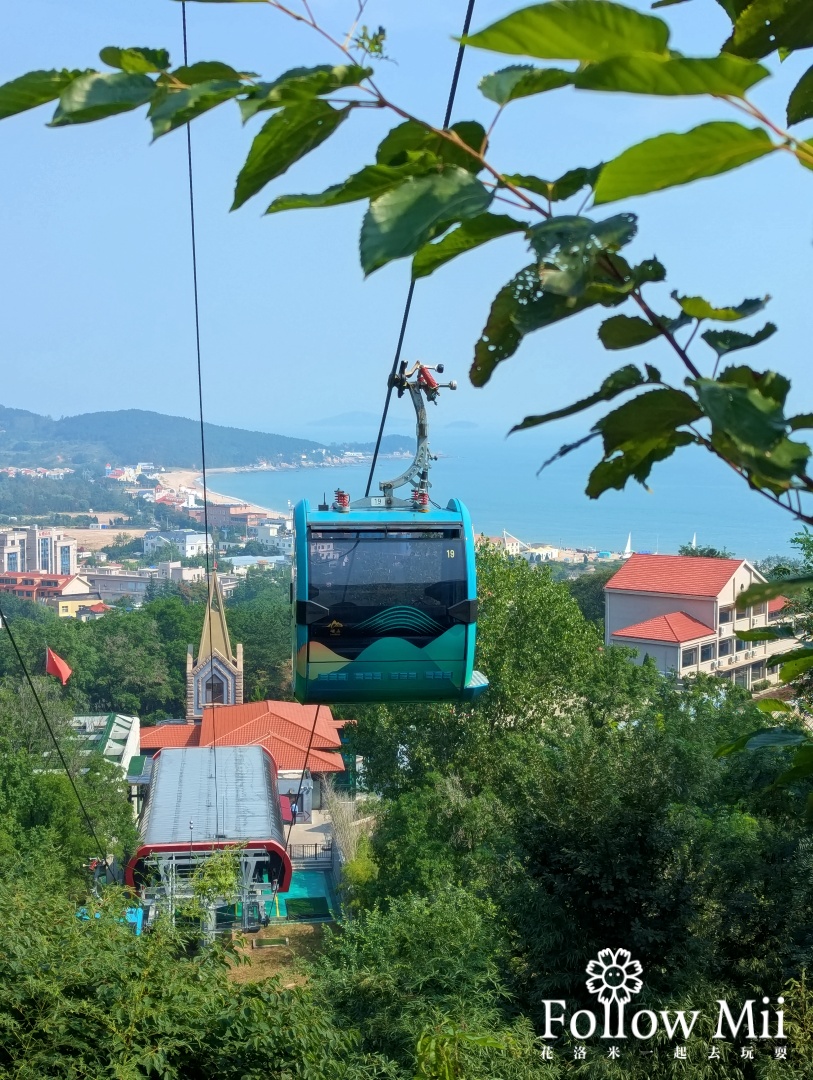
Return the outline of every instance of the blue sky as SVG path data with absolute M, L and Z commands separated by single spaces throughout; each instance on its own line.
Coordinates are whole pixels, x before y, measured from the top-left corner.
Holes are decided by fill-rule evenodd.
M 4 382 L 1 403 L 58 416 L 100 409 L 145 408 L 192 417 L 196 410 L 185 143 L 182 130 L 152 145 L 143 111 L 71 129 L 49 130 L 50 106 L 1 123 L 0 216 Z M 352 424 L 353 438 L 373 438 L 408 282 L 408 262 L 388 266 L 365 281 L 356 256 L 362 205 L 262 217 L 273 195 L 321 189 L 368 161 L 392 120 L 371 111 L 353 117 L 332 140 L 235 213 L 228 214 L 234 179 L 262 118 L 242 129 L 235 105 L 228 103 L 193 124 L 206 411 L 209 421 L 311 436 L 316 421 L 348 412 L 361 413 Z M 796 412 L 810 410 L 809 318 L 813 225 L 811 176 L 787 155 L 778 154 L 727 176 L 612 206 L 640 213 L 640 234 L 630 252 L 640 258 L 656 254 L 669 268 L 668 284 L 653 290 L 653 303 L 665 309 L 670 288 L 725 304 L 771 292 L 768 316 L 781 331 L 749 358 L 761 367 L 776 367 L 793 377 Z M 418 284 L 404 355 L 445 364 L 462 389 L 443 403 L 443 422 L 466 420 L 502 432 L 523 415 L 556 407 L 594 388 L 618 360 L 648 360 L 675 374 L 670 353 L 658 344 L 624 354 L 605 354 L 594 335 L 601 316 L 587 315 L 532 336 L 482 391 L 467 384 L 471 353 L 496 290 L 525 262 L 523 241 L 511 237 L 485 247 Z M 717 118 L 738 118 L 723 102 L 582 94 L 569 89 L 511 104 L 496 130 L 490 157 L 501 169 L 554 177 L 566 169 L 606 160 L 642 138 Z M 105 44 L 164 46 L 181 62 L 181 4 L 164 0 L 112 4 L 107 0 L 27 0 L 6 23 L 0 54 L 1 81 L 35 68 L 93 66 Z M 392 63 L 381 64 L 378 80 L 391 98 L 420 116 L 441 119 L 465 0 L 369 0 L 365 21 L 386 26 Z M 263 4 L 188 4 L 191 59 L 219 59 L 271 78 L 289 67 L 335 60 L 328 45 Z M 673 47 L 696 55 L 723 42 L 727 22 L 713 0 L 695 0 L 661 12 L 673 28 Z M 516 60 L 468 49 L 454 116 L 489 122 L 494 108 L 475 89 L 480 76 Z M 756 89 L 754 99 L 777 119 L 805 61 L 791 57 L 777 78 Z M 326 24 L 340 31 L 352 19 L 354 0 L 314 0 L 313 7 Z M 504 0 L 478 0 L 473 26 L 480 27 L 518 6 Z M 709 361 L 702 341 L 694 355 Z M 397 416 L 392 430 L 410 430 Z M 759 315 L 742 328 L 759 329 Z

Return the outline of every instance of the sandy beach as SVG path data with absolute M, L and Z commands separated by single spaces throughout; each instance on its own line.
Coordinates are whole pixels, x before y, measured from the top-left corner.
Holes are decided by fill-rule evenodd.
M 213 469 L 207 469 L 207 498 L 210 503 L 216 504 L 247 505 L 251 510 L 263 513 L 273 517 L 284 519 L 287 515 L 283 511 L 253 503 L 217 492 L 212 485 L 216 482 L 217 474 L 232 474 L 247 470 L 241 468 L 233 467 L 224 467 Z M 162 485 L 178 491 L 182 487 L 193 489 L 202 499 L 203 495 L 202 475 L 199 470 L 177 469 L 171 469 L 159 474 Z

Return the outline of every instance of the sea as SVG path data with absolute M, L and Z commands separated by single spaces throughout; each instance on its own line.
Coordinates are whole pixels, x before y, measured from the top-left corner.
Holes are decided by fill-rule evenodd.
M 726 548 L 739 557 L 754 559 L 793 552 L 788 540 L 800 528 L 791 514 L 749 489 L 729 468 L 701 448 L 689 447 L 654 468 L 646 488 L 631 480 L 622 492 L 610 491 L 594 501 L 583 494 L 588 473 L 599 458 L 600 444 L 592 442 L 539 471 L 541 464 L 553 455 L 564 440 L 552 441 L 550 433 L 520 432 L 506 438 L 502 432 L 448 428 L 432 436 L 432 452 L 438 456 L 430 473 L 432 499 L 443 506 L 453 496 L 468 505 L 476 532 L 498 537 L 504 530 L 525 543 L 547 542 L 555 546 L 621 552 L 631 533 L 632 551 L 672 553 L 696 536 L 697 544 Z M 210 489 L 282 512 L 304 497 L 315 505 L 339 487 L 349 492 L 352 499 L 364 496 L 370 465 L 312 467 L 275 471 L 260 470 L 209 474 Z M 376 494 L 378 481 L 400 475 L 407 459 L 380 458 L 371 491 Z

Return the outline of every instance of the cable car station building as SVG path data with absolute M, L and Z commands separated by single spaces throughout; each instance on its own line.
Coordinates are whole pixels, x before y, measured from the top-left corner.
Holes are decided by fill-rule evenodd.
M 193 899 L 193 875 L 215 851 L 239 846 L 239 899 L 242 925 L 245 929 L 260 922 L 263 902 L 268 892 L 287 892 L 293 868 L 286 849 L 277 783 L 277 768 L 270 754 L 260 746 L 222 746 L 162 750 L 154 763 L 152 780 L 141 823 L 141 844 L 125 870 L 125 884 L 140 890 L 148 907 L 162 902 L 171 917 Z M 208 909 L 208 931 L 217 929 L 217 901 Z

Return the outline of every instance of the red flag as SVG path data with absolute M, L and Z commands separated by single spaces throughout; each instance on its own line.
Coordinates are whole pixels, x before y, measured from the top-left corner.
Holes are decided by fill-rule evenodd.
M 63 686 L 66 684 L 68 679 L 72 674 L 72 670 L 64 659 L 63 659 L 47 647 L 46 650 L 46 673 L 54 676 L 60 679 Z

